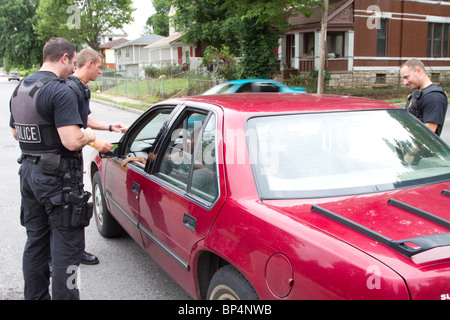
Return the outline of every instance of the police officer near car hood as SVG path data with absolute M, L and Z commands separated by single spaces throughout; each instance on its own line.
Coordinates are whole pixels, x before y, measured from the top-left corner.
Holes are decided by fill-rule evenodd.
M 82 130 L 83 123 L 80 117 L 76 97 L 65 81 L 74 71 L 77 55 L 76 46 L 63 38 L 53 38 L 46 43 L 43 49 L 43 63 L 39 71 L 26 77 L 18 86 L 11 97 L 10 106 L 11 113 L 10 124 L 14 138 L 19 141 L 22 154 L 18 161 L 21 165 L 19 171 L 22 201 L 21 210 L 21 223 L 26 227 L 27 239 L 23 256 L 24 294 L 26 299 L 79 299 L 79 292 L 77 284 L 77 273 L 84 249 L 84 229 L 92 215 L 88 201 L 90 193 L 83 190 L 82 175 L 81 149 L 95 140 L 95 133 L 89 128 Z M 50 255 L 52 267 L 52 297 L 49 292 L 50 275 L 49 266 Z
M 75 73 L 68 77 L 67 84 L 73 91 L 76 94 L 78 102 L 78 108 L 83 124 L 84 128 L 90 127 L 91 129 L 100 130 L 107 130 L 121 133 L 126 131 L 127 128 L 121 123 L 109 124 L 105 122 L 99 121 L 90 117 L 90 103 L 91 93 L 88 84 L 91 81 L 95 81 L 101 72 L 103 61 L 103 56 L 98 52 L 90 48 L 86 48 L 77 53 L 77 67 Z M 111 150 L 113 146 L 112 144 L 103 140 L 97 139 L 89 145 L 96 148 L 100 152 L 105 153 Z M 81 263 L 91 265 L 100 263 L 99 262 L 98 258 L 94 255 L 85 251 L 84 250 Z
M 400 67 L 400 73 L 405 85 L 410 87 L 413 91 L 408 97 L 406 105 L 406 110 L 420 120 L 431 130 L 439 136 L 441 134 L 445 119 L 447 109 L 448 101 L 447 95 L 443 89 L 432 82 L 425 70 L 424 64 L 419 59 L 410 59 Z

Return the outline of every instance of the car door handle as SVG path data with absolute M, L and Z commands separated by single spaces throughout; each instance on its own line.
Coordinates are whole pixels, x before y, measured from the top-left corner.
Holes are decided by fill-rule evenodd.
M 139 195 L 140 189 L 140 185 L 135 182 L 133 182 L 132 185 L 132 192 L 136 194 L 137 195 Z
M 197 219 L 190 215 L 186 213 L 184 213 L 183 220 L 183 225 L 190 230 L 194 232 L 196 231 L 196 227 Z

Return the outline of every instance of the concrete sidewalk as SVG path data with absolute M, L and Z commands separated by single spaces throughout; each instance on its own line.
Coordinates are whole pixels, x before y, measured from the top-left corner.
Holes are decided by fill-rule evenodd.
M 129 104 L 142 106 L 147 107 L 146 109 L 150 108 L 154 104 L 145 103 L 139 100 L 133 99 L 126 97 L 114 95 L 111 95 L 103 93 L 95 93 L 91 101 L 102 104 L 121 109 L 126 110 L 132 112 L 141 113 L 145 112 L 145 111 L 125 105 L 125 103 Z M 114 102 L 106 101 L 99 98 L 105 98 Z M 95 99 L 95 96 L 100 97 Z

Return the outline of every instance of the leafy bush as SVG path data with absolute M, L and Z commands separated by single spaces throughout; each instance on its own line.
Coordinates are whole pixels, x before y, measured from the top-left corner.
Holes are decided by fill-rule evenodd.
M 276 72 L 276 55 L 273 49 L 278 46 L 279 34 L 271 28 L 270 24 L 265 24 L 261 25 L 256 22 L 256 18 L 252 18 L 248 19 L 243 19 L 241 27 L 240 40 L 242 55 L 241 61 L 244 78 L 263 78 L 270 79 Z
M 168 64 L 164 65 L 160 68 L 156 66 L 152 65 L 146 66 L 144 70 L 146 78 L 150 78 L 155 79 L 162 77 L 160 76 L 170 76 L 174 75 L 179 74 L 181 73 L 183 69 L 183 65 L 177 65 Z
M 309 74 L 303 75 L 290 75 L 291 78 L 289 83 L 293 86 L 305 87 L 307 90 L 307 92 L 315 92 L 317 91 L 318 81 L 318 71 L 316 70 L 311 70 Z M 328 83 L 330 79 L 330 75 L 326 74 L 324 80 L 324 89 L 328 88 Z
M 154 79 L 158 78 L 161 74 L 161 69 L 155 66 L 151 65 L 145 67 L 145 76 L 149 78 L 154 78 Z
M 201 66 L 205 67 L 209 65 L 213 65 L 215 74 L 217 78 L 224 81 L 228 81 L 232 80 L 239 79 L 241 75 L 241 68 L 237 61 L 237 59 L 230 51 L 229 47 L 223 45 L 220 49 L 210 46 L 207 47 L 203 57 Z

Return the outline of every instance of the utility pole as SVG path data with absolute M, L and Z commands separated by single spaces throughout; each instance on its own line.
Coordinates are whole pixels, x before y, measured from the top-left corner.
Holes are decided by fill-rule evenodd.
M 318 73 L 318 81 L 317 94 L 322 94 L 323 92 L 325 73 L 326 46 L 327 30 L 328 8 L 329 4 L 329 0 L 324 0 L 323 3 L 322 16 L 321 33 L 320 56 L 320 61 Z

